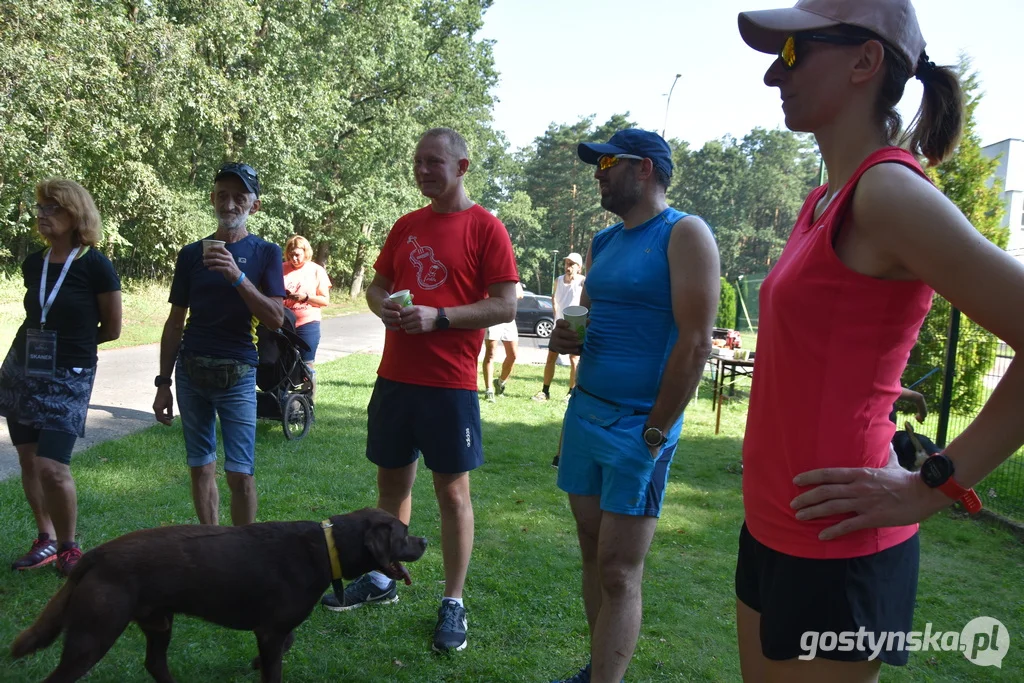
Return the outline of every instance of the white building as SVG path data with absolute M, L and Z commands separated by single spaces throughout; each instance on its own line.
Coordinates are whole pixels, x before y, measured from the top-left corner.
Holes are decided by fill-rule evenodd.
M 1009 240 L 1006 250 L 1024 262 L 1024 140 L 1012 138 L 984 147 L 981 152 L 990 158 L 999 158 L 999 165 L 992 180 L 996 187 L 1000 188 L 1005 210 L 1002 225 L 1009 227 Z

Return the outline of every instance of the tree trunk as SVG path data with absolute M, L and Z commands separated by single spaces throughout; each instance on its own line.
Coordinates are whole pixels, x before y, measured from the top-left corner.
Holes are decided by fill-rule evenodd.
M 360 243 L 357 248 L 355 259 L 353 265 L 352 276 L 352 282 L 349 293 L 351 299 L 359 296 L 362 290 L 362 285 L 365 273 L 365 254 L 366 250 L 364 245 Z
M 352 284 L 350 288 L 350 295 L 353 299 L 361 294 L 365 274 L 366 264 L 367 245 L 371 232 L 371 224 L 363 224 L 361 230 L 363 239 L 359 240 L 352 269 Z
M 320 265 L 325 267 L 330 250 L 329 242 L 321 240 L 317 245 L 315 252 L 314 258 L 313 260 Z

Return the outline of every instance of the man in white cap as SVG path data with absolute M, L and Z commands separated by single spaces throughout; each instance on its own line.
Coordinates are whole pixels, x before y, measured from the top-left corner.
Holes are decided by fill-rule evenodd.
M 554 317 L 556 321 L 563 318 L 565 308 L 579 305 L 584 286 L 585 278 L 581 273 L 583 266 L 583 257 L 578 253 L 574 252 L 567 255 L 564 261 L 565 274 L 557 278 L 555 282 L 553 301 Z M 532 397 L 534 401 L 546 401 L 550 399 L 550 385 L 554 378 L 555 364 L 559 354 L 549 350 L 545 366 L 542 390 Z M 570 355 L 570 375 L 568 391 L 572 390 L 576 383 L 576 377 L 579 355 Z M 566 401 L 570 397 L 567 392 Z

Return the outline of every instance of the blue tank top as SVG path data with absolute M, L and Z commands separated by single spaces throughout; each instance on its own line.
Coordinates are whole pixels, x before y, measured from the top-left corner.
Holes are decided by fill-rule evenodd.
M 589 324 L 579 366 L 578 382 L 584 390 L 598 396 L 635 409 L 650 411 L 657 396 L 663 371 L 678 335 L 671 303 L 671 290 L 667 250 L 673 225 L 688 214 L 669 208 L 635 228 L 627 229 L 620 223 L 599 232 L 594 238 L 591 251 L 592 264 L 587 274 L 585 289 L 591 303 Z M 678 435 L 678 424 L 668 431 L 673 436 Z

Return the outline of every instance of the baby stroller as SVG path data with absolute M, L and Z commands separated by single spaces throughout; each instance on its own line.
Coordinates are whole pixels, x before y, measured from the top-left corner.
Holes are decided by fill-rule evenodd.
M 257 418 L 281 420 L 285 436 L 289 440 L 299 440 L 308 433 L 314 420 L 312 393 L 312 371 L 301 358 L 301 352 L 309 350 L 309 346 L 295 333 L 295 315 L 285 308 L 285 318 L 280 330 L 270 330 L 261 324 L 257 327 L 259 363 L 256 376 L 257 390 Z

